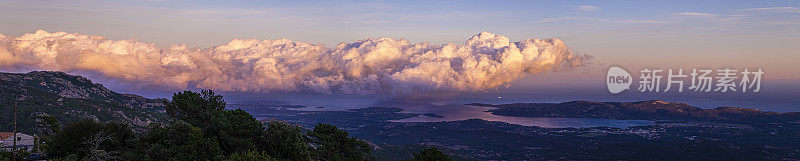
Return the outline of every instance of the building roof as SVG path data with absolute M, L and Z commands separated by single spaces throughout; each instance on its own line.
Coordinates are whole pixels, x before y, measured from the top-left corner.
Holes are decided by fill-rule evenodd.
M 11 132 L 0 132 L 0 141 L 4 140 L 13 136 L 13 133 Z M 18 134 L 20 134 L 19 132 Z

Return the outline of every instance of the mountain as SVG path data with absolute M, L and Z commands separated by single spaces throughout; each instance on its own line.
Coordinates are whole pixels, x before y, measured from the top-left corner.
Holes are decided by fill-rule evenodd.
M 394 107 L 374 107 L 341 111 L 313 111 L 296 110 L 271 105 L 247 104 L 231 104 L 230 108 L 241 108 L 261 119 L 276 119 L 310 128 L 321 121 L 347 130 L 351 135 L 379 146 L 373 153 L 378 160 L 396 160 L 405 158 L 425 147 L 434 146 L 448 154 L 455 160 L 544 160 L 799 160 L 798 150 L 800 142 L 796 141 L 800 136 L 800 122 L 752 122 L 732 123 L 724 120 L 704 121 L 654 121 L 650 124 L 625 127 L 582 127 L 548 128 L 477 119 L 422 122 L 404 122 L 396 120 L 415 117 L 422 115 Z M 698 113 L 697 109 L 672 103 L 665 105 L 660 101 L 643 101 L 641 102 L 617 102 L 630 106 L 631 110 L 639 108 L 644 111 L 674 111 L 691 109 Z M 768 112 L 761 112 L 752 109 L 723 107 L 718 109 L 707 109 L 721 118 L 732 117 L 727 114 L 741 114 L 745 116 L 780 116 L 787 115 Z M 565 113 L 567 109 L 580 109 L 578 105 L 596 105 L 600 109 L 607 107 L 604 103 L 580 101 L 561 104 Z M 559 123 L 559 120 L 541 119 L 543 123 Z M 606 111 L 622 111 L 620 108 Z M 585 113 L 584 117 L 596 117 Z M 578 117 L 564 114 L 558 116 Z M 621 124 L 626 121 L 614 121 Z
M 19 73 L 0 73 L 0 112 L 0 131 L 12 131 L 13 108 L 16 102 L 18 109 L 18 130 L 25 133 L 40 133 L 36 127 L 37 116 L 53 116 L 62 122 L 66 122 L 83 119 L 89 119 L 103 122 L 114 121 L 129 124 L 135 129 L 140 129 L 152 122 L 159 122 L 163 121 L 164 110 L 163 99 L 150 99 L 131 94 L 121 94 L 110 90 L 101 85 L 81 76 L 70 75 L 62 72 L 50 71 L 36 71 L 23 74 Z
M 685 103 L 675 103 L 656 100 L 649 101 L 629 102 L 605 102 L 577 101 L 558 103 L 521 103 L 494 105 L 473 103 L 468 105 L 492 107 L 497 107 L 487 111 L 497 115 L 523 117 L 562 117 L 585 118 L 598 118 L 632 120 L 665 120 L 688 121 L 721 121 L 744 122 L 785 122 L 800 121 L 800 113 L 794 112 L 782 113 L 762 111 L 756 109 L 736 107 L 720 107 L 713 109 L 704 109 L 689 105 Z

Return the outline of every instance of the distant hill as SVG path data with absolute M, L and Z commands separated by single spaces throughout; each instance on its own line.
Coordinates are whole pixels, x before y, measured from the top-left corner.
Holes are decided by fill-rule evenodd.
M 152 122 L 158 122 L 162 121 L 164 113 L 163 99 L 148 99 L 134 94 L 121 94 L 110 90 L 84 77 L 71 75 L 62 72 L 48 71 L 36 71 L 23 74 L 15 73 L 0 73 L 0 112 L 0 131 L 11 131 L 13 127 L 12 121 L 14 101 L 18 103 L 18 127 L 21 132 L 30 133 L 39 133 L 36 127 L 36 117 L 46 115 L 54 116 L 63 123 L 81 119 L 89 119 L 103 122 L 112 121 L 127 123 L 136 129 L 141 128 Z
M 521 103 L 494 105 L 473 103 L 468 105 L 495 107 L 498 109 L 487 110 L 491 113 L 497 115 L 523 117 L 562 117 L 585 118 L 599 118 L 633 120 L 665 120 L 688 121 L 722 121 L 745 122 L 793 122 L 800 121 L 800 113 L 792 112 L 786 113 L 782 113 L 762 111 L 756 109 L 736 107 L 720 107 L 713 109 L 703 109 L 683 103 L 675 103 L 656 100 L 632 102 L 604 102 L 576 101 L 560 103 Z

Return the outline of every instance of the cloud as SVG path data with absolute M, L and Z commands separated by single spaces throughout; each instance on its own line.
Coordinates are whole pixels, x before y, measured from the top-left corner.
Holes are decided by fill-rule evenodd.
M 766 8 L 753 8 L 739 9 L 733 14 L 719 14 L 695 12 L 687 12 L 673 13 L 672 15 L 684 16 L 694 18 L 702 18 L 708 22 L 723 23 L 737 23 L 741 24 L 745 23 L 757 25 L 797 25 L 796 20 L 797 19 L 796 15 L 792 15 L 792 13 L 800 13 L 800 9 L 793 7 L 768 7 Z
M 707 17 L 705 16 L 719 16 L 716 14 L 708 13 L 692 12 L 681 12 L 679 13 L 673 13 L 673 15 L 688 16 Z
M 577 10 L 582 11 L 595 11 L 600 9 L 600 8 L 596 6 L 592 6 L 584 5 L 585 6 L 580 6 L 576 7 Z
M 99 80 L 109 80 L 163 89 L 190 89 L 199 88 L 229 91 L 270 92 L 306 92 L 352 94 L 409 93 L 440 90 L 479 91 L 494 88 L 531 74 L 552 70 L 567 69 L 585 65 L 590 57 L 572 53 L 563 41 L 556 39 L 528 39 L 512 43 L 508 37 L 485 32 L 472 37 L 463 44 L 448 44 L 433 46 L 426 42 L 413 44 L 404 39 L 387 38 L 367 39 L 354 42 L 343 42 L 332 48 L 305 42 L 297 42 L 286 39 L 259 40 L 253 39 L 235 39 L 225 44 L 204 49 L 188 48 L 184 45 L 172 45 L 168 47 L 159 47 L 151 43 L 146 43 L 135 40 L 108 40 L 99 36 L 60 32 L 51 33 L 41 30 L 14 38 L 0 34 L 0 70 L 55 70 L 73 73 L 97 73 Z
M 796 13 L 800 13 L 800 8 L 792 7 L 767 7 L 765 8 L 752 8 L 740 9 L 737 11 L 749 11 L 768 12 L 777 12 Z
M 557 17 L 555 18 L 544 18 L 537 21 L 539 23 L 548 23 L 571 22 L 587 22 L 604 23 L 627 24 L 659 24 L 668 23 L 670 22 L 654 20 L 638 19 L 612 19 L 602 18 L 580 17 Z

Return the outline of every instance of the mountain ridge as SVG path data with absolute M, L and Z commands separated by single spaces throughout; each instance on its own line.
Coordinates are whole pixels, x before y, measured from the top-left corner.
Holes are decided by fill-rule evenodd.
M 629 120 L 665 120 L 688 121 L 730 121 L 739 122 L 752 121 L 767 122 L 782 121 L 796 121 L 800 120 L 800 113 L 796 112 L 790 112 L 782 113 L 767 111 L 761 111 L 757 109 L 738 107 L 719 107 L 712 109 L 704 109 L 684 103 L 677 103 L 658 100 L 647 100 L 649 101 L 627 102 L 608 102 L 576 101 L 557 103 L 523 103 L 501 104 L 497 105 L 476 103 L 468 104 L 467 105 L 490 107 L 497 108 L 486 111 L 496 115 L 523 117 L 563 117 L 586 118 L 599 118 Z
M 150 99 L 132 94 L 122 94 L 109 90 L 101 84 L 95 83 L 84 77 L 76 75 L 71 75 L 58 71 L 34 71 L 26 73 L 10 73 L 0 72 L 0 111 L 10 111 L 0 113 L 0 130 L 9 132 L 12 128 L 13 108 L 14 104 L 18 106 L 19 131 L 29 133 L 39 133 L 36 124 L 38 116 L 52 116 L 61 121 L 66 122 L 84 119 L 106 122 L 111 121 L 119 122 L 128 124 L 135 129 L 140 129 L 151 123 L 163 121 L 164 107 L 164 99 Z

